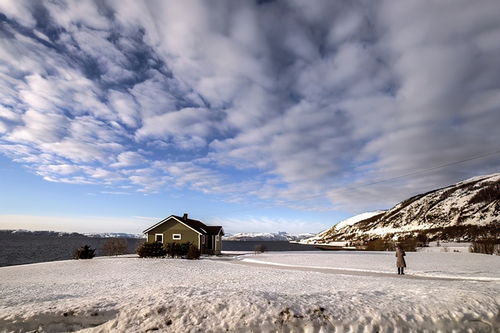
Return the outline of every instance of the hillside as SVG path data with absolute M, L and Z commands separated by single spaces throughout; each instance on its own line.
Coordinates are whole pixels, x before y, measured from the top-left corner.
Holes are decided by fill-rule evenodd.
M 295 235 L 289 234 L 285 232 L 280 232 L 276 233 L 244 233 L 228 234 L 225 236 L 223 236 L 223 240 L 232 241 L 298 241 L 310 237 L 315 234 L 303 234 Z
M 369 240 L 379 238 L 390 238 L 395 239 L 409 237 L 425 236 L 430 239 L 453 239 L 470 240 L 480 237 L 490 237 L 499 238 L 498 233 L 500 229 L 500 173 L 477 177 L 446 187 L 415 196 L 403 201 L 387 211 L 372 215 L 363 219 L 354 219 L 354 223 L 340 223 L 326 231 L 308 240 L 313 243 L 328 243 L 342 241 L 352 241 Z

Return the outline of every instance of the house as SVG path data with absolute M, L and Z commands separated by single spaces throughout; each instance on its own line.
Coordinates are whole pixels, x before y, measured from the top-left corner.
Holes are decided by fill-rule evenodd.
M 208 226 L 200 221 L 188 218 L 188 214 L 184 214 L 182 217 L 174 215 L 169 216 L 142 232 L 146 235 L 146 242 L 175 243 L 184 243 L 189 242 L 195 245 L 200 250 L 202 254 L 220 254 L 222 247 L 222 238 L 224 231 L 221 226 Z

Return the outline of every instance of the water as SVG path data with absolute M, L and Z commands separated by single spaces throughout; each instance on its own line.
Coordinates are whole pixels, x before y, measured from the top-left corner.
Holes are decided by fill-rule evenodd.
M 307 245 L 301 244 L 291 243 L 287 241 L 230 241 L 222 240 L 222 251 L 254 251 L 257 245 L 262 245 L 266 247 L 266 251 L 319 251 L 319 249 L 315 248 L 311 245 Z

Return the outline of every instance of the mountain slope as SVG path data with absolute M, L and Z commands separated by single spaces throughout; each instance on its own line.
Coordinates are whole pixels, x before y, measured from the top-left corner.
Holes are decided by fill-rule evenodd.
M 323 243 L 323 238 L 329 238 L 329 236 L 342 229 L 347 226 L 350 226 L 367 219 L 372 218 L 375 216 L 379 216 L 386 211 L 380 210 L 379 211 L 369 212 L 362 213 L 351 217 L 347 219 L 343 220 L 335 225 L 331 228 L 323 231 L 319 233 L 312 237 L 305 239 L 301 240 L 300 243 L 309 244 Z
M 315 243 L 324 243 L 349 240 L 366 240 L 378 238 L 395 238 L 424 235 L 432 239 L 472 239 L 478 236 L 498 237 L 500 226 L 500 173 L 491 175 L 477 177 L 443 188 L 409 198 L 384 213 L 370 217 L 352 224 L 337 225 L 326 231 L 317 239 Z

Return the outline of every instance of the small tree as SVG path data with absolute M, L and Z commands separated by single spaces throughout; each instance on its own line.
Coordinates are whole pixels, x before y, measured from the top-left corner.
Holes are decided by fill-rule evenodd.
M 137 254 L 141 257 L 163 257 L 167 254 L 162 244 L 158 242 L 153 242 L 155 243 L 142 243 L 137 249 Z
M 102 249 L 104 254 L 108 256 L 113 256 L 117 255 L 126 254 L 128 248 L 126 239 L 110 238 L 105 241 Z
M 417 247 L 417 243 L 418 243 L 417 239 L 412 237 L 406 237 L 401 243 L 403 249 L 408 252 L 415 252 Z
M 187 254 L 187 259 L 191 259 L 191 260 L 195 259 L 199 259 L 200 257 L 200 251 L 195 245 L 191 244 L 189 244 L 189 246 Z
M 366 246 L 366 250 L 369 251 L 384 251 L 393 250 L 394 246 L 392 242 L 384 239 L 379 238 L 367 242 Z
M 421 233 L 417 235 L 418 246 L 423 247 L 427 247 L 428 245 L 429 240 L 427 235 L 425 233 Z
M 256 253 L 263 253 L 267 250 L 266 246 L 262 244 L 259 244 L 254 247 L 255 254 Z
M 476 253 L 491 254 L 497 254 L 498 256 L 500 245 L 500 241 L 496 239 L 492 238 L 485 238 L 481 239 L 478 239 L 473 241 L 471 246 L 470 248 L 470 252 Z
M 84 246 L 74 250 L 73 255 L 74 259 L 91 259 L 95 257 L 95 249 L 91 249 L 89 245 L 84 245 Z

